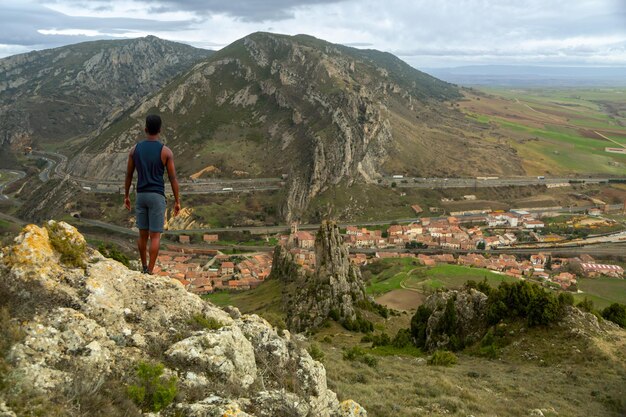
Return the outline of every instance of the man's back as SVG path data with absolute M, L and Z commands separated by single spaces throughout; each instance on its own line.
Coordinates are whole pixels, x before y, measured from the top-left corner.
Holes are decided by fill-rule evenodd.
M 153 140 L 145 140 L 137 144 L 133 152 L 132 152 L 134 164 L 138 174 L 137 191 L 139 193 L 153 192 L 165 195 L 163 175 L 164 177 L 165 166 L 162 159 L 162 154 L 164 145 L 159 141 Z

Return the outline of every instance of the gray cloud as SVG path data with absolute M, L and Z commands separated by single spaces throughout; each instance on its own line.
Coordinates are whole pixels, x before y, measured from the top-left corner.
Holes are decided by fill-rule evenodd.
M 339 3 L 346 0 L 238 0 L 234 1 L 216 0 L 159 0 L 150 4 L 156 3 L 158 6 L 151 6 L 154 11 L 161 12 L 168 12 L 182 10 L 197 12 L 203 14 L 224 13 L 241 19 L 245 21 L 277 21 L 287 19 L 294 17 L 294 10 L 301 7 L 335 3 Z
M 54 46 L 101 38 L 148 33 L 168 39 L 186 42 L 196 46 L 213 48 L 226 45 L 254 31 L 270 31 L 289 34 L 306 33 L 329 41 L 362 48 L 373 48 L 394 53 L 416 67 L 430 67 L 471 64 L 542 63 L 596 65 L 626 65 L 626 0 L 387 0 L 383 3 L 379 0 L 95 0 L 31 0 L 39 3 L 18 3 L 10 6 L 0 0 L 0 54 L 8 54 L 12 49 L 1 45 L 22 45 L 26 49 Z M 96 37 L 68 36 L 66 30 L 95 30 Z M 40 29 L 57 29 L 62 34 L 42 35 Z M 46 8 L 45 4 L 71 14 L 71 16 Z M 126 18 L 131 15 L 143 18 Z
M 20 4 L 10 4 L 0 3 L 0 44 L 39 47 L 49 47 L 89 40 L 113 38 L 114 34 L 123 34 L 136 31 L 153 31 L 156 22 L 146 19 L 118 18 L 76 17 L 66 15 L 32 3 Z M 60 34 L 56 35 L 45 35 L 37 31 L 52 29 L 62 30 L 67 29 L 88 30 L 102 32 L 102 34 L 97 36 L 67 35 Z M 196 22 L 188 19 L 187 21 L 175 21 L 159 22 L 158 27 L 160 31 L 177 31 L 189 28 Z

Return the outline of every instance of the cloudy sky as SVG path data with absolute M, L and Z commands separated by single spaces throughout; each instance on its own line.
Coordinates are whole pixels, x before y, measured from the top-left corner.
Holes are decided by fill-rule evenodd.
M 372 48 L 392 52 L 417 68 L 486 64 L 599 66 L 626 66 L 626 0 L 278 0 L 0 0 L 0 57 L 33 50 L 104 38 L 126 38 L 152 35 L 210 49 L 218 49 L 254 31 L 267 31 L 290 34 L 306 33 L 332 42 L 363 48 Z

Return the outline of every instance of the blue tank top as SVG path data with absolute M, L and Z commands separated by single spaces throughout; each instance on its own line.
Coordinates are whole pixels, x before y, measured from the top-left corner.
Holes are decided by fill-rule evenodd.
M 161 158 L 162 149 L 164 145 L 160 141 L 144 140 L 136 145 L 133 155 L 134 163 L 138 174 L 137 189 L 137 193 L 147 193 L 149 192 L 158 193 L 165 196 L 164 188 L 164 181 L 163 177 L 165 168 Z

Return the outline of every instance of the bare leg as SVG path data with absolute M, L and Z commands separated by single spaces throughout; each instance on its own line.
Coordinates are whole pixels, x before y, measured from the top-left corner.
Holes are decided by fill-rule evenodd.
M 149 236 L 149 231 L 147 230 L 139 230 L 139 237 L 137 241 L 137 242 L 139 253 L 141 260 L 142 266 L 146 266 L 147 264 L 146 255 L 147 243 Z
M 149 250 L 150 258 L 148 269 L 149 273 L 152 273 L 157 259 L 160 246 L 160 240 L 161 232 L 150 232 L 150 246 Z

